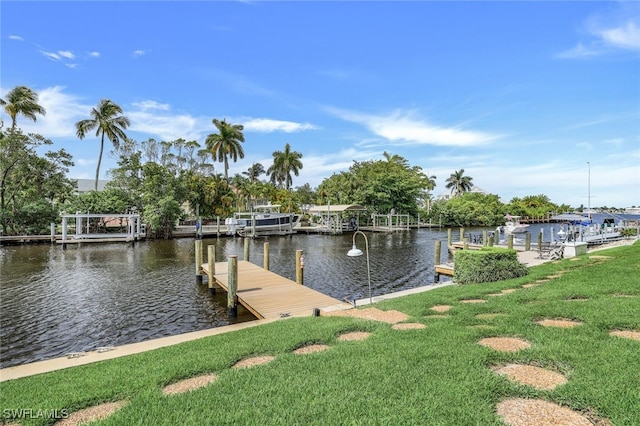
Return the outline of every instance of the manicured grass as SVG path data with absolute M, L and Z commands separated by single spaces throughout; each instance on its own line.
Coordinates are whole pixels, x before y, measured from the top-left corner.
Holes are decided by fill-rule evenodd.
M 384 310 L 399 310 L 411 316 L 410 321 L 427 324 L 426 329 L 399 331 L 384 323 L 343 317 L 295 318 L 144 353 L 18 380 L 0 383 L 0 409 L 66 409 L 73 411 L 103 402 L 127 399 L 129 404 L 99 424 L 127 425 L 174 424 L 302 424 L 502 425 L 495 412 L 496 404 L 507 397 L 537 397 L 610 420 L 614 425 L 640 425 L 640 341 L 609 336 L 610 330 L 640 330 L 640 243 L 630 246 L 594 253 L 613 257 L 605 260 L 587 256 L 534 267 L 526 277 L 488 284 L 449 287 L 379 303 L 374 306 Z M 511 381 L 492 372 L 490 367 L 509 362 L 530 363 L 565 374 L 569 382 L 551 391 L 540 391 Z M 162 386 L 212 371 L 219 379 L 206 387 L 180 395 L 163 396 Z M 497 336 L 517 337 L 530 341 L 531 348 L 512 353 L 499 352 L 476 343 L 482 338 Z M 254 355 L 272 355 L 277 358 L 269 364 L 238 370 L 230 368 L 236 361 Z M 559 318 L 577 320 L 584 324 L 571 329 L 542 327 L 534 321 Z M 296 356 L 292 351 L 311 342 L 332 346 L 328 351 Z M 337 336 L 349 331 L 369 331 L 373 334 L 364 341 L 339 341 Z M 435 318 L 431 306 L 442 304 L 453 305 L 446 318 Z M 521 286 L 553 276 L 558 276 L 531 289 Z M 459 301 L 474 298 L 486 299 L 486 304 L 464 304 Z M 504 289 L 519 289 L 503 296 L 487 297 Z M 48 424 L 46 419 L 29 419 L 23 424 Z M 490 319 L 476 318 L 482 313 L 504 314 Z

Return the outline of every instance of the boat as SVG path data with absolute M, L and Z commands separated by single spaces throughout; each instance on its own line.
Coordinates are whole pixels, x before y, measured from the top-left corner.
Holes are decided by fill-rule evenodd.
M 620 220 L 616 223 L 615 217 L 609 217 L 603 218 L 601 223 L 595 222 L 591 217 L 573 213 L 551 216 L 551 220 L 563 223 L 567 229 L 562 228 L 559 233 L 560 238 L 566 242 L 585 242 L 590 245 L 599 244 L 617 240 L 623 238 L 621 231 L 627 227 L 627 225 L 624 220 Z
M 507 236 L 513 234 L 522 234 L 526 232 L 529 225 L 527 224 L 520 223 L 520 216 L 515 216 L 507 215 L 505 217 L 506 221 L 504 225 L 498 227 L 496 230 L 499 234 L 504 234 Z
M 300 223 L 301 215 L 294 213 L 280 213 L 281 205 L 273 204 L 257 205 L 249 212 L 238 212 L 232 217 L 225 219 L 225 224 L 227 228 L 227 234 L 232 235 L 238 235 L 242 237 L 254 237 L 274 235 L 290 235 L 294 233 L 294 228 Z

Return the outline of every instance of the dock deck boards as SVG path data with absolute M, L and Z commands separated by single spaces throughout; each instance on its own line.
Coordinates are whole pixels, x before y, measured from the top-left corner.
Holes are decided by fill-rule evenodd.
M 247 261 L 238 261 L 238 287 L 237 292 L 238 302 L 259 318 L 266 319 L 280 318 L 284 316 L 312 316 L 315 307 L 321 309 L 340 305 L 347 309 L 351 305 L 304 286 Z M 214 278 L 217 285 L 228 291 L 228 262 L 216 262 Z M 208 273 L 208 263 L 202 265 L 203 272 Z

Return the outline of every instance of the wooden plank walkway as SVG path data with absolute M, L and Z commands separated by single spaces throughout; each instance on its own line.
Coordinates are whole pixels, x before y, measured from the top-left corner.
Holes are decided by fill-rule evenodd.
M 352 305 L 343 302 L 306 287 L 245 260 L 238 262 L 238 288 L 237 292 L 238 302 L 260 319 L 273 319 L 291 316 L 312 316 L 315 308 L 347 309 Z M 228 290 L 228 262 L 216 262 L 214 279 L 216 284 L 226 291 Z M 204 263 L 201 267 L 206 275 L 209 269 L 208 264 Z

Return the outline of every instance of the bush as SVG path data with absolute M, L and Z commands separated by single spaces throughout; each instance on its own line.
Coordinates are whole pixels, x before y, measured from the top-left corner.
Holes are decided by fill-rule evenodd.
M 625 228 L 620 231 L 620 235 L 623 237 L 633 237 L 638 235 L 638 229 L 636 228 Z
M 456 283 L 463 284 L 491 282 L 504 280 L 524 276 L 528 274 L 528 270 L 526 266 L 518 261 L 517 252 L 513 249 L 493 248 L 485 247 L 479 250 L 460 250 L 455 253 L 454 263 L 455 265 L 453 278 Z

